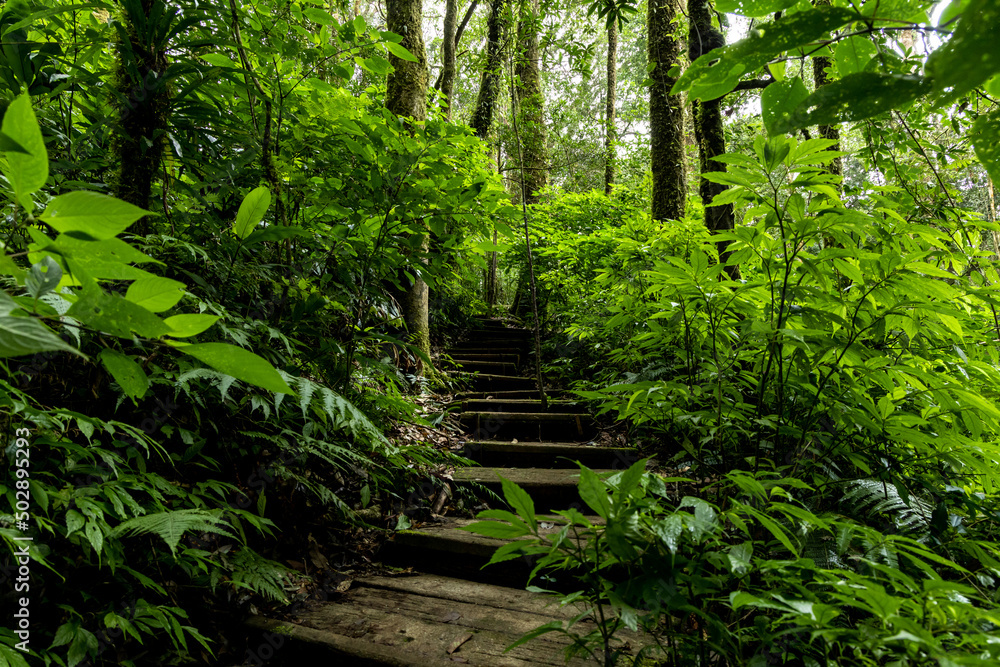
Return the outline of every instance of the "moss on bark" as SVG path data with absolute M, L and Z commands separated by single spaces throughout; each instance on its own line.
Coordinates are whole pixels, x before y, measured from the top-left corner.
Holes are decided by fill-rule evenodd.
M 676 0 L 650 0 L 648 6 L 648 57 L 651 64 L 656 63 L 650 75 L 652 82 L 650 89 L 650 129 L 652 185 L 652 219 L 657 220 L 679 219 L 684 216 L 686 192 L 686 172 L 684 146 L 683 108 L 680 96 L 671 95 L 670 91 L 676 81 L 669 70 L 679 63 L 680 43 L 677 37 L 675 21 L 677 14 Z

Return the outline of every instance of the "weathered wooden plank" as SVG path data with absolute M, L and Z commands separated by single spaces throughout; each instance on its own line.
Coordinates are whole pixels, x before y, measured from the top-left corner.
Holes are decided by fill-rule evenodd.
M 556 667 L 564 665 L 563 651 L 569 642 L 564 636 L 552 633 L 506 653 L 505 649 L 523 634 L 552 619 L 554 611 L 564 618 L 567 610 L 524 611 L 480 602 L 500 596 L 509 602 L 523 592 L 500 587 L 479 585 L 477 590 L 453 590 L 449 596 L 470 595 L 475 602 L 452 599 L 435 594 L 396 590 L 367 585 L 363 583 L 350 591 L 337 603 L 329 603 L 303 614 L 300 625 L 324 633 L 330 643 L 344 643 L 342 638 L 362 641 L 384 652 L 394 652 L 401 661 L 417 654 L 435 666 L 442 660 L 486 667 L 531 667 L 538 665 Z M 589 663 L 578 659 L 568 664 L 581 666 Z M 438 585 L 446 587 L 438 577 Z

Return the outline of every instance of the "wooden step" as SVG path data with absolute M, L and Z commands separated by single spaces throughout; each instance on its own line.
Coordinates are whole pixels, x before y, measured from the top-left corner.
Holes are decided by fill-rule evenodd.
M 455 374 L 461 377 L 465 377 L 470 380 L 471 388 L 475 391 L 495 391 L 518 390 L 528 390 L 536 388 L 536 380 L 533 378 L 492 374 L 470 374 L 459 372 Z
M 527 491 L 535 503 L 536 511 L 543 512 L 575 506 L 581 508 L 585 506 L 582 502 L 577 491 L 579 471 L 570 469 L 510 468 L 458 468 L 452 476 L 456 483 L 467 485 L 474 489 L 479 484 L 503 498 L 500 477 L 513 481 Z M 596 470 L 597 474 L 614 472 L 610 470 Z
M 536 398 L 540 395 L 536 387 L 530 390 L 483 391 L 461 392 L 455 395 L 455 400 L 460 401 L 470 400 L 495 399 L 499 400 L 518 399 L 527 399 Z M 565 393 L 561 391 L 548 391 L 547 397 L 561 396 Z
M 404 577 L 368 577 L 353 581 L 351 589 L 336 599 L 304 610 L 295 624 L 254 616 L 247 624 L 268 639 L 269 644 L 281 643 L 271 653 L 280 665 L 390 665 L 394 667 L 448 667 L 459 663 L 479 667 L 555 667 L 566 664 L 580 667 L 593 663 L 579 659 L 566 663 L 562 655 L 570 640 L 560 633 L 549 633 L 508 652 L 504 650 L 525 633 L 553 619 L 566 620 L 579 611 L 573 606 L 561 608 L 550 599 L 520 590 L 427 574 Z M 626 632 L 618 635 L 634 646 L 641 646 L 641 638 Z M 573 630 L 586 633 L 594 628 L 591 621 L 583 621 Z
M 511 442 L 484 440 L 473 440 L 465 443 L 461 455 L 475 461 L 484 466 L 524 467 L 541 468 L 566 468 L 577 469 L 576 462 L 592 468 L 626 469 L 640 458 L 636 450 L 622 447 L 608 447 L 598 446 L 591 443 L 539 442 Z
M 471 339 L 479 337 L 491 336 L 505 338 L 525 338 L 523 339 L 533 338 L 534 334 L 533 330 L 522 328 L 489 326 L 478 329 L 471 330 L 466 333 L 466 338 Z
M 519 363 L 523 355 L 516 353 L 463 353 L 459 355 L 461 360 L 476 361 L 488 361 L 515 364 Z M 453 359 L 458 360 L 459 356 Z
M 470 431 L 477 440 L 501 439 L 508 440 L 512 439 L 542 441 L 579 441 L 593 436 L 596 432 L 596 425 L 590 415 L 577 413 L 505 412 L 479 412 L 465 411 L 460 416 L 460 420 L 464 427 Z
M 525 348 L 512 347 L 508 346 L 488 347 L 475 346 L 473 347 L 453 347 L 446 350 L 445 353 L 448 357 L 456 358 L 457 357 L 469 358 L 465 355 L 510 355 L 517 356 L 519 362 L 524 360 L 528 357 Z
M 464 579 L 504 585 L 514 585 L 518 582 L 525 582 L 536 560 L 526 557 L 486 566 L 496 549 L 510 540 L 484 537 L 461 528 L 476 523 L 477 519 L 448 519 L 445 523 L 424 525 L 413 529 L 395 532 L 391 542 L 387 543 L 380 555 L 383 561 L 394 565 L 415 567 L 421 571 L 460 577 Z M 555 535 L 561 528 L 562 524 L 539 517 L 540 532 L 544 535 Z M 588 516 L 593 524 L 604 523 L 600 517 Z
M 451 361 L 463 371 L 470 372 L 490 373 L 501 375 L 513 375 L 517 373 L 517 364 L 513 363 L 496 361 L 482 361 L 465 359 L 464 355 L 460 355 L 461 359 L 456 357 Z
M 520 412 L 524 413 L 541 412 L 586 413 L 588 408 L 585 404 L 572 401 L 557 399 L 549 400 L 547 409 L 543 410 L 540 399 L 505 398 L 496 398 L 492 399 L 469 399 L 462 401 L 463 410 L 474 412 Z

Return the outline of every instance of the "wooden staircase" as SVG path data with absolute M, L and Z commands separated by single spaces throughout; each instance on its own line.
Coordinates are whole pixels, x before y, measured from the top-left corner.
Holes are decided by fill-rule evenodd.
M 337 664 L 419 666 L 466 664 L 487 667 L 518 667 L 566 664 L 562 654 L 569 641 L 558 633 L 547 634 L 509 652 L 503 651 L 524 633 L 550 620 L 570 618 L 577 610 L 559 608 L 546 599 L 523 591 L 532 563 L 523 559 L 481 569 L 502 541 L 460 530 L 474 520 L 445 518 L 439 522 L 397 532 L 382 557 L 386 563 L 414 569 L 417 574 L 395 577 L 372 577 L 356 580 L 343 596 L 302 613 L 296 625 L 257 617 L 250 624 L 265 636 L 286 638 L 271 664 L 300 664 L 304 661 L 337 658 Z M 630 449 L 597 446 L 592 439 L 596 433 L 595 422 L 580 404 L 558 396 L 543 410 L 534 378 L 521 376 L 531 357 L 531 333 L 488 318 L 463 342 L 448 350 L 452 371 L 468 378 L 472 390 L 456 397 L 462 408 L 460 420 L 470 435 L 462 454 L 484 466 L 457 469 L 452 476 L 456 485 L 467 487 L 494 507 L 502 506 L 500 477 L 513 481 L 530 493 L 539 512 L 574 507 L 589 513 L 577 494 L 577 461 L 597 470 L 624 470 L 637 459 Z M 574 665 L 593 664 L 576 659 Z

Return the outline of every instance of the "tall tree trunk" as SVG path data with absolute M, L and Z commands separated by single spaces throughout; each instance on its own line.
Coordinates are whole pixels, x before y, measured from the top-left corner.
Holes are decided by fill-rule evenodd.
M 403 36 L 401 44 L 416 58 L 416 62 L 405 61 L 393 56 L 389 57 L 394 69 L 388 76 L 386 103 L 387 108 L 396 115 L 421 121 L 426 119 L 428 77 L 426 56 L 422 34 L 422 0 L 387 0 L 386 7 L 387 30 Z M 412 283 L 401 297 L 401 304 L 404 320 L 416 346 L 429 356 L 430 346 L 428 311 L 429 292 L 427 284 L 415 271 Z M 425 252 L 428 246 L 428 238 L 425 233 L 419 247 Z
M 463 33 L 478 4 L 478 0 L 473 0 L 461 22 L 457 23 L 458 7 L 458 0 L 446 0 L 446 9 L 443 29 L 444 33 L 442 50 L 443 54 L 441 72 L 434 86 L 441 93 L 444 100 L 446 118 L 451 118 L 453 92 L 455 79 L 457 75 L 457 50 Z
M 684 146 L 683 111 L 681 97 L 670 95 L 670 91 L 676 81 L 676 77 L 670 75 L 670 69 L 679 63 L 680 43 L 675 35 L 676 27 L 674 23 L 677 12 L 676 0 L 649 0 L 647 28 L 648 32 L 648 59 L 655 67 L 649 76 L 653 82 L 650 88 L 650 132 L 651 146 L 652 200 L 651 213 L 654 220 L 678 219 L 684 216 L 686 192 L 686 172 Z
M 547 133 L 544 121 L 544 99 L 541 86 L 540 67 L 540 52 L 538 38 L 540 20 L 538 0 L 524 0 L 518 27 L 518 45 L 520 49 L 516 63 L 515 73 L 519 84 L 517 88 L 517 108 L 521 147 L 524 189 L 522 195 L 527 205 L 538 201 L 538 193 L 547 183 L 546 139 Z
M 422 0 L 386 0 L 386 21 L 388 30 L 402 36 L 401 46 L 407 49 L 418 61 L 414 62 L 406 61 L 390 55 L 393 71 L 388 75 L 386 101 L 387 108 L 396 115 L 408 117 L 418 121 L 426 119 L 427 107 L 426 99 L 428 84 L 427 62 L 422 32 Z
M 502 71 L 502 44 L 505 34 L 506 20 L 505 14 L 507 0 L 492 0 L 487 25 L 487 52 L 486 63 L 482 76 L 477 101 L 470 124 L 479 138 L 485 140 L 489 135 L 492 123 L 494 108 L 499 90 L 499 84 Z
M 819 89 L 830 81 L 826 70 L 831 66 L 831 59 L 826 56 L 813 56 L 813 72 L 815 89 Z M 818 130 L 820 135 L 827 139 L 833 140 L 839 143 L 831 147 L 831 150 L 840 151 L 840 139 L 839 128 L 834 125 L 819 125 Z M 843 172 L 842 160 L 837 156 L 829 165 L 828 169 L 833 175 L 842 176 Z M 831 0 L 814 0 L 814 6 L 827 6 L 831 5 Z
M 727 152 L 721 108 L 723 97 L 712 100 L 692 102 L 692 106 L 695 136 L 699 150 L 700 173 L 726 171 L 725 164 L 711 159 Z M 689 33 L 688 38 L 688 54 L 691 62 L 713 49 L 725 44 L 724 35 L 712 25 L 710 0 L 688 0 Z M 734 229 L 734 212 L 731 204 L 708 208 L 714 197 L 725 190 L 726 186 L 712 182 L 702 177 L 699 183 L 699 193 L 705 208 L 705 224 L 712 231 L 722 231 Z
M 443 48 L 443 59 L 439 90 L 444 100 L 446 118 L 451 119 L 451 102 L 456 74 L 456 41 L 455 37 L 457 29 L 458 0 L 446 0 L 444 23 Z
M 615 144 L 617 139 L 616 124 L 616 90 L 617 68 L 618 33 L 617 21 L 613 20 L 607 29 L 607 42 L 608 46 L 606 86 L 605 129 L 605 194 L 610 196 L 615 179 Z
M 128 5 L 135 13 L 125 10 L 125 27 L 127 39 L 120 39 L 117 44 L 117 66 L 114 104 L 120 121 L 111 143 L 112 161 L 117 167 L 111 178 L 115 196 L 144 209 L 149 209 L 153 184 L 161 167 L 169 109 L 169 93 L 164 78 L 168 63 L 165 51 L 145 38 L 149 31 L 137 29 L 146 24 L 156 6 L 163 4 L 163 0 L 143 0 L 139 4 Z M 146 231 L 144 221 L 135 228 L 140 234 Z

